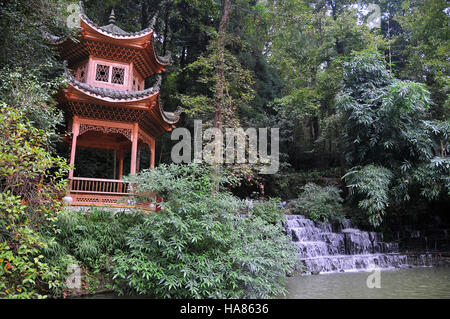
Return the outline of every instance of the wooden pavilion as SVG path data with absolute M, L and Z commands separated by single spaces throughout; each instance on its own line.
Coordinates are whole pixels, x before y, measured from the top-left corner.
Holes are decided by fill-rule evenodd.
M 72 205 L 88 205 L 127 206 L 119 203 L 122 198 L 130 195 L 131 187 L 122 180 L 124 168 L 124 152 L 131 149 L 130 174 L 137 174 L 140 165 L 139 148 L 148 147 L 150 151 L 150 169 L 155 166 L 155 140 L 164 133 L 172 130 L 179 119 L 180 110 L 174 113 L 166 112 L 162 108 L 159 95 L 161 80 L 160 74 L 169 63 L 169 57 L 160 57 L 156 54 L 153 41 L 154 18 L 147 29 L 133 33 L 127 32 L 115 25 L 115 16 L 113 10 L 107 26 L 98 26 L 88 18 L 81 7 L 80 17 L 81 27 L 81 35 L 79 39 L 51 37 L 52 43 L 59 47 L 62 57 L 66 61 L 68 85 L 59 95 L 58 102 L 64 113 L 72 137 L 66 140 L 71 144 L 70 164 L 74 165 L 78 146 L 101 149 L 115 150 L 114 154 L 118 154 L 118 167 L 112 179 L 99 179 L 94 176 L 74 177 L 74 170 L 70 170 L 68 197 L 72 197 Z M 146 88 L 144 80 L 157 73 L 159 78 L 153 86 Z

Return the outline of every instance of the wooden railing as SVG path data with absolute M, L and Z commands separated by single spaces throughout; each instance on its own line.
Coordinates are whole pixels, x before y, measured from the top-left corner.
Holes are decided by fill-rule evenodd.
M 155 205 L 151 202 L 140 203 L 136 206 L 132 184 L 121 180 L 98 179 L 92 178 L 82 178 L 76 177 L 69 179 L 69 196 L 72 198 L 71 205 L 80 206 L 102 206 L 125 207 L 139 207 L 146 210 L 160 211 L 160 205 Z M 142 193 L 139 195 L 151 198 L 156 198 L 157 203 L 162 201 L 152 193 Z
M 70 180 L 69 187 L 71 193 L 96 194 L 114 195 L 118 195 L 125 196 L 130 195 L 131 191 L 130 184 L 121 180 L 98 179 L 90 178 L 81 178 L 75 177 Z

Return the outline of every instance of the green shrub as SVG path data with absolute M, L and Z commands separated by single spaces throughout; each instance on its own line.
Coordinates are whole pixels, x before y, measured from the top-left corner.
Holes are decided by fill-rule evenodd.
M 161 213 L 147 215 L 143 223 L 135 226 L 127 235 L 127 248 L 114 258 L 114 268 L 115 288 L 121 293 L 135 293 L 160 298 L 267 298 L 285 292 L 284 283 L 286 273 L 291 271 L 296 250 L 289 237 L 283 234 L 281 224 L 272 225 L 256 216 L 240 217 L 236 214 L 243 206 L 242 202 L 224 190 L 221 186 L 230 181 L 230 175 L 220 173 L 210 168 L 193 164 L 187 166 L 163 165 L 152 171 L 146 171 L 135 177 L 137 192 L 143 194 L 153 191 L 164 199 Z M 150 196 L 146 198 L 142 195 L 141 200 L 151 200 Z
M 350 199 L 358 204 L 359 213 L 367 218 L 370 224 L 371 225 L 376 227 L 380 225 L 383 219 L 386 207 L 389 205 L 389 186 L 393 177 L 392 172 L 388 169 L 381 166 L 368 165 L 363 167 L 356 167 L 349 171 L 344 177 L 350 191 Z
M 41 252 L 45 245 L 40 234 L 29 227 L 26 211 L 27 207 L 23 205 L 19 196 L 15 196 L 8 192 L 6 193 L 0 193 L 0 298 L 41 298 L 45 297 L 44 292 L 63 284 L 55 279 L 58 277 L 57 270 L 44 261 L 44 257 Z
M 254 202 L 254 206 L 249 215 L 259 217 L 265 221 L 273 224 L 279 222 L 283 217 L 285 210 L 281 208 L 279 204 L 281 200 L 278 198 L 272 198 L 265 201 L 258 201 Z
M 375 52 L 368 51 L 355 54 L 354 58 L 344 66 L 344 86 L 337 98 L 337 110 L 343 124 L 342 148 L 350 168 L 345 177 L 351 191 L 349 200 L 355 211 L 363 216 L 372 227 L 380 226 L 388 212 L 399 217 L 409 215 L 426 201 L 448 200 L 450 192 L 449 176 L 450 172 L 449 144 L 450 124 L 448 120 L 440 121 L 431 119 L 430 107 L 433 103 L 424 84 L 396 79 L 389 70 L 384 57 Z
M 345 216 L 344 209 L 342 204 L 343 200 L 340 194 L 340 190 L 334 186 L 327 186 L 323 187 L 312 183 L 309 183 L 302 188 L 303 191 L 299 197 L 295 202 L 293 211 L 297 214 L 301 214 L 313 220 L 328 222 L 336 220 L 341 221 Z
M 57 253 L 63 252 L 74 256 L 85 265 L 96 271 L 101 271 L 109 269 L 109 265 L 102 262 L 104 260 L 112 256 L 116 250 L 124 249 L 126 246 L 125 235 L 130 227 L 141 221 L 141 217 L 138 215 L 128 214 L 121 212 L 115 214 L 107 210 L 91 209 L 92 210 L 81 212 L 64 212 L 59 215 L 56 224 L 59 231 L 57 238 L 57 244 L 62 250 Z
M 309 183 L 314 183 L 319 185 L 323 185 L 333 183 L 340 183 L 341 174 L 340 173 L 340 168 L 332 168 L 325 170 L 292 171 L 285 171 L 270 175 L 265 176 L 266 194 L 269 196 L 281 197 L 283 200 L 296 198 L 302 190 L 302 187 Z
M 61 210 L 63 205 L 61 200 L 65 195 L 67 183 L 66 178 L 69 167 L 66 159 L 54 156 L 49 152 L 49 147 L 51 133 L 34 127 L 31 122 L 25 119 L 23 114 L 19 111 L 0 103 L 0 192 L 10 191 L 21 198 L 26 204 L 27 208 L 24 212 L 28 218 L 30 228 L 46 230 L 52 223 L 57 212 Z
M 53 156 L 49 150 L 51 132 L 35 128 L 31 122 L 25 118 L 24 113 L 0 102 L 0 298 L 40 298 L 53 291 L 63 289 L 65 283 L 59 279 L 63 276 L 62 268 L 49 263 L 43 252 L 54 234 L 54 221 L 63 204 L 60 199 L 64 196 L 66 189 L 65 177 L 68 170 L 68 166 L 65 159 Z

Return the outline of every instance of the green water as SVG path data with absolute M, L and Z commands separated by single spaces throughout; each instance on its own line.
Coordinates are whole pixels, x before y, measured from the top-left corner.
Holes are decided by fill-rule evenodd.
M 294 299 L 397 299 L 409 299 L 424 298 L 429 299 L 446 298 L 450 298 L 450 268 L 441 267 L 435 267 L 431 268 L 420 268 L 380 271 L 380 288 L 368 288 L 367 283 L 368 276 L 373 274 L 373 272 L 361 272 L 328 274 L 292 277 L 288 278 L 287 288 L 289 292 L 285 298 Z
M 380 288 L 367 288 L 367 278 L 374 272 L 358 272 L 327 274 L 305 276 L 291 277 L 287 278 L 287 283 L 288 295 L 280 298 L 295 299 L 415 299 L 419 298 L 432 299 L 450 299 L 450 267 L 435 267 L 431 268 L 420 268 L 380 271 Z M 81 297 L 84 299 L 125 299 L 132 298 L 145 299 L 145 296 L 121 297 L 111 293 Z

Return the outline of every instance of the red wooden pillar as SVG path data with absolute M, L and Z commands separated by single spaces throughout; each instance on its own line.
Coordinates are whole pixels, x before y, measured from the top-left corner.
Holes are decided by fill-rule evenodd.
M 73 118 L 72 131 L 72 143 L 70 160 L 70 164 L 72 167 L 75 163 L 76 147 L 77 142 L 77 138 L 79 134 L 80 122 L 79 124 L 78 116 L 74 116 Z M 71 168 L 69 172 L 69 179 L 72 179 L 74 174 L 74 168 L 72 168 Z
M 150 145 L 149 144 L 151 154 L 150 161 L 150 169 L 154 169 L 155 165 L 155 141 L 156 140 L 152 139 Z
M 132 150 L 131 157 L 130 174 L 136 174 L 137 155 L 138 143 L 138 130 L 139 128 L 138 123 L 135 123 L 133 128 L 132 137 Z

